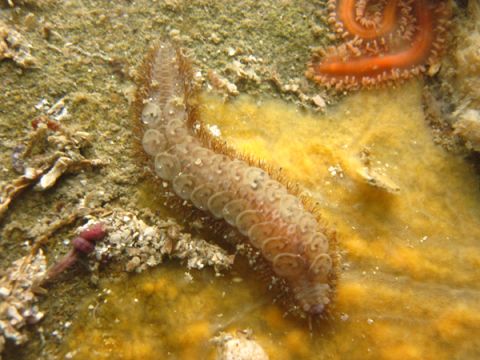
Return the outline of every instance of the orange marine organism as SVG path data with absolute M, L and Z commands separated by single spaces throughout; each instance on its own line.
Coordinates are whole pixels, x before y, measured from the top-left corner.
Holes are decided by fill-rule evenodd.
M 440 56 L 445 48 L 447 29 L 451 12 L 448 0 L 328 0 L 329 22 L 344 41 L 340 46 L 333 47 L 322 53 L 316 52 L 308 65 L 306 76 L 327 87 L 333 87 L 339 90 L 354 90 L 363 87 L 375 87 L 382 84 L 405 80 L 424 72 L 431 66 L 437 64 Z

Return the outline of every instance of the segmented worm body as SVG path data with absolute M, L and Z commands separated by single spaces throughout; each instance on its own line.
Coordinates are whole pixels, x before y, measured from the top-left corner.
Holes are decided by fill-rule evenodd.
M 223 151 L 192 131 L 188 101 L 191 90 L 184 57 L 169 44 L 157 45 L 146 60 L 145 80 L 139 89 L 137 98 L 138 110 L 144 132 L 142 142 L 145 152 L 153 158 L 156 175 L 170 184 L 175 194 L 182 199 L 190 202 L 198 209 L 207 212 L 213 217 L 224 221 L 238 230 L 253 248 L 258 249 L 275 274 L 289 286 L 298 309 L 308 315 L 320 315 L 330 302 L 333 294 L 334 269 L 330 244 L 333 240 L 329 234 L 301 199 L 292 193 L 280 182 L 274 179 L 264 170 L 250 164 L 248 160 L 238 158 L 229 151 Z
M 445 49 L 450 15 L 451 15 L 450 2 L 445 0 L 328 0 L 329 22 L 344 41 L 341 45 L 327 49 L 326 53 L 316 52 L 308 64 L 306 75 L 320 84 L 340 90 L 352 90 L 364 87 L 370 88 L 385 84 L 391 84 L 404 81 L 427 71 L 429 67 L 439 63 L 440 58 Z

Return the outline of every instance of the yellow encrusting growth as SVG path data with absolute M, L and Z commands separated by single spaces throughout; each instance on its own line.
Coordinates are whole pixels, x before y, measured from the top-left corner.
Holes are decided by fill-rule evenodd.
M 480 311 L 478 305 L 480 290 L 480 195 L 477 176 L 468 163 L 435 145 L 422 113 L 420 83 L 411 83 L 389 92 L 359 92 L 322 115 L 307 114 L 278 101 L 259 101 L 246 97 L 225 105 L 220 99 L 208 95 L 202 96 L 200 114 L 208 127 L 240 152 L 254 153 L 298 183 L 301 191 L 309 194 L 318 202 L 327 221 L 338 229 L 339 248 L 342 252 L 342 273 L 337 285 L 338 292 L 330 319 L 312 337 L 307 327 L 283 316 L 283 307 L 272 305 L 270 296 L 262 293 L 255 279 L 245 275 L 240 283 L 230 283 L 229 277 L 195 276 L 192 283 L 185 285 L 182 269 L 153 272 L 117 286 L 107 305 L 99 305 L 96 318 L 91 314 L 87 323 L 75 329 L 70 340 L 70 349 L 79 349 L 79 355 L 94 347 L 99 354 L 105 354 L 109 349 L 104 339 L 90 336 L 92 328 L 107 330 L 120 351 L 124 351 L 131 340 L 141 341 L 145 350 L 154 345 L 155 353 L 142 359 L 151 359 L 171 353 L 186 360 L 192 353 L 200 357 L 212 349 L 206 340 L 224 326 L 230 331 L 250 328 L 272 359 L 282 360 L 303 358 L 426 359 L 477 358 L 480 340 L 476 335 L 480 330 Z M 367 167 L 398 186 L 398 191 L 392 192 L 359 175 L 358 168 Z M 177 336 L 162 337 L 162 331 L 171 334 L 191 334 L 190 343 Z M 128 328 L 122 321 L 116 325 L 112 320 L 128 316 Z M 135 297 L 144 306 L 125 305 Z M 124 307 L 107 307 L 123 298 Z M 164 279 L 165 287 L 157 287 L 156 282 Z M 170 288 L 177 289 L 178 294 L 172 298 Z M 77 360 L 90 358 L 78 355 Z

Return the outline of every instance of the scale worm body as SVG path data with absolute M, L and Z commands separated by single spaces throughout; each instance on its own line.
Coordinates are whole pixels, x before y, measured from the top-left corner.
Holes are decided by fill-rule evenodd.
M 291 292 L 296 307 L 303 313 L 310 316 L 322 314 L 332 298 L 334 290 L 335 268 L 332 260 L 333 254 L 331 249 L 332 237 L 318 221 L 316 215 L 307 209 L 303 201 L 265 171 L 230 151 L 222 151 L 222 146 L 209 146 L 215 140 L 199 136 L 192 130 L 188 100 L 191 93 L 186 61 L 181 53 L 167 43 L 162 43 L 153 49 L 146 61 L 144 83 L 139 88 L 137 98 L 138 112 L 143 130 L 142 146 L 145 152 L 152 158 L 156 175 L 170 184 L 175 194 L 182 199 L 190 202 L 199 210 L 209 213 L 213 218 L 221 220 L 236 228 L 253 248 L 258 249 L 277 277 L 283 280 Z

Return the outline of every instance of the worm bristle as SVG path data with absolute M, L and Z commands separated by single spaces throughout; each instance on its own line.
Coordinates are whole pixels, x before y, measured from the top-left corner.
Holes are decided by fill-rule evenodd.
M 192 76 L 192 68 L 183 52 L 166 43 L 158 43 L 148 53 L 142 69 L 143 73 L 134 106 L 134 112 L 139 124 L 142 147 L 154 160 L 154 170 L 158 178 L 167 184 L 165 191 L 176 195 L 177 199 L 171 202 L 170 196 L 165 196 L 174 208 L 183 207 L 192 215 L 200 214 L 207 225 L 246 243 L 260 268 L 262 263 L 268 265 L 271 282 L 274 277 L 283 297 L 287 298 L 289 307 L 302 317 L 309 315 L 319 317 L 330 308 L 334 295 L 338 260 L 336 253 L 335 236 L 327 229 L 313 200 L 301 194 L 300 188 L 283 174 L 264 162 L 248 154 L 241 154 L 210 134 L 198 119 L 199 111 Z M 210 215 L 209 220 L 205 220 L 205 213 Z

